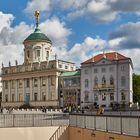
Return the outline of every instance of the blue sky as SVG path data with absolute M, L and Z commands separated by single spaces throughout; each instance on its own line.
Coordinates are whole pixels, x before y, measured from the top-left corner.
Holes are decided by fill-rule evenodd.
M 34 11 L 39 9 L 41 13 L 40 20 L 40 28 L 53 42 L 53 51 L 57 53 L 58 57 L 67 60 L 75 62 L 79 66 L 81 62 L 82 62 L 96 54 L 104 52 L 117 51 L 122 54 L 132 58 L 134 65 L 134 72 L 140 73 L 140 64 L 139 60 L 140 50 L 140 38 L 139 40 L 140 32 L 140 0 L 74 0 L 20 0 L 6 0 L 4 1 L 0 0 L 0 16 L 2 17 L 0 20 L 1 24 L 0 31 L 0 62 L 7 66 L 9 59 L 13 65 L 16 58 L 21 64 L 23 61 L 23 47 L 22 42 L 28 35 L 34 31 L 35 25 Z

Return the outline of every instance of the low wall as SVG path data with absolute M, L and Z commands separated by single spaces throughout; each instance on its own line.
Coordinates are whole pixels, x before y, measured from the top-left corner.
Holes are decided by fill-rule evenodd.
M 0 139 L 3 140 L 49 140 L 51 137 L 55 132 L 58 128 L 59 127 L 27 127 L 29 128 L 25 127 L 23 128 L 0 128 Z
M 69 127 L 69 140 L 140 140 L 140 138 L 139 137 L 129 136 L 118 134 L 113 133 L 109 132 L 102 131 L 91 129 L 83 128 L 73 127 Z

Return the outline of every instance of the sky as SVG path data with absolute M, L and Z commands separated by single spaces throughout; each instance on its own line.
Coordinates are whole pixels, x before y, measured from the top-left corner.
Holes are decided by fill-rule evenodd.
M 0 0 L 0 62 L 7 66 L 10 60 L 12 65 L 15 65 L 15 60 L 18 60 L 19 65 L 23 63 L 23 50 L 24 48 L 23 43 L 24 39 L 34 31 L 35 27 L 35 22 L 34 11 L 39 9 L 40 13 L 40 24 L 39 26 L 42 32 L 46 34 L 53 42 L 53 50 L 57 55 L 59 59 L 61 59 L 74 62 L 79 67 L 82 62 L 86 60 L 99 53 L 116 51 L 132 59 L 134 67 L 134 72 L 140 75 L 140 38 L 140 0 L 11 0 Z

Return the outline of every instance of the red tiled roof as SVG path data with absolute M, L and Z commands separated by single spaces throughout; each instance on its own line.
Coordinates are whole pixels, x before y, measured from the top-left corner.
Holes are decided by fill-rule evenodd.
M 116 52 L 112 52 L 108 53 L 105 53 L 99 54 L 83 62 L 82 64 L 87 64 L 100 61 L 101 59 L 106 58 L 106 59 L 111 61 L 114 60 L 121 60 L 128 59 L 130 58 L 126 57 L 123 55 Z

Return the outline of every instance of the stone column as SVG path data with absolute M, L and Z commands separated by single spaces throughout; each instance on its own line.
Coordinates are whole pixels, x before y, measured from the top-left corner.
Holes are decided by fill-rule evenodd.
M 58 76 L 54 76 L 55 78 L 55 97 L 54 97 L 57 101 L 58 99 Z
M 18 92 L 18 80 L 15 80 L 15 101 L 18 101 L 18 95 L 19 97 Z
M 40 95 L 41 97 L 41 77 L 38 77 L 38 98 L 37 96 L 38 100 L 39 102 L 41 100 Z
M 30 81 L 30 101 L 34 100 L 33 99 L 33 78 L 31 76 Z
M 110 98 L 109 100 L 110 94 L 111 93 L 106 93 L 106 106 L 109 107 L 110 103 Z
M 11 101 L 11 80 L 9 80 L 8 83 L 8 102 Z
M 25 88 L 25 82 L 26 82 L 24 78 L 22 83 L 23 83 L 22 87 L 23 85 L 22 89 L 23 87 L 23 95 L 22 93 L 23 97 L 23 101 L 25 102 L 25 95 L 26 97 Z
M 3 86 L 2 91 L 2 102 L 5 102 L 5 81 L 2 81 L 2 88 Z M 9 88 L 9 87 L 8 86 L 8 88 Z

